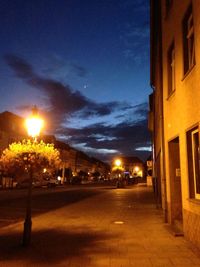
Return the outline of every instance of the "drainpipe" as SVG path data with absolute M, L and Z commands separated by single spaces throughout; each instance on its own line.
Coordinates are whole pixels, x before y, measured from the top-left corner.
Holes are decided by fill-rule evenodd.
M 159 120 L 160 120 L 161 132 L 161 138 L 160 142 L 161 148 L 161 163 L 160 161 L 161 167 L 161 192 L 162 206 L 164 214 L 164 221 L 167 222 L 168 220 L 168 213 L 167 200 L 166 179 L 165 158 L 165 143 L 164 130 L 163 109 L 163 90 L 160 90 L 160 98 L 159 100 L 161 108 L 161 112 Z M 161 0 L 157 1 L 158 0 L 151 0 L 151 5 L 154 9 L 154 13 L 155 14 L 151 13 L 151 16 L 156 16 L 156 18 L 151 17 L 152 21 L 151 22 L 151 27 L 157 32 L 154 32 L 154 36 L 151 36 L 151 38 L 155 38 L 155 33 L 157 36 L 156 35 L 157 45 L 158 45 L 156 48 L 158 52 L 158 57 L 160 68 L 159 67 L 160 84 L 163 89 L 163 77 L 162 46 L 162 29 L 161 4 Z M 156 152 L 155 150 L 153 155 L 154 157 L 154 164 L 153 169 L 155 174 L 156 167 L 155 164 L 156 156 Z M 155 93 L 155 87 L 153 84 L 153 80 L 151 76 L 151 87 L 154 93 Z M 153 104 L 153 112 L 155 115 L 155 107 Z M 155 119 L 154 121 L 154 134 L 155 132 Z M 155 27 L 155 22 L 158 26 L 159 27 Z M 154 149 L 155 147 L 155 141 L 154 143 Z M 151 45 L 152 43 L 152 39 L 151 39 Z M 154 68 L 154 72 L 155 74 L 155 70 Z
M 160 122 L 161 128 L 161 141 L 160 139 L 161 145 L 161 189 L 161 197 L 162 205 L 164 216 L 164 222 L 166 222 L 168 221 L 167 202 L 167 198 L 166 181 L 165 162 L 165 156 L 164 129 L 163 110 L 163 92 L 161 91 L 161 114 L 159 120 L 160 118 L 161 124 Z M 154 179 L 156 177 L 157 179 L 156 170 L 156 163 L 155 165 L 156 159 L 155 140 L 155 134 L 154 136 L 155 130 L 155 117 L 154 115 L 153 128 L 153 138 L 154 142 L 153 149 L 153 175 Z M 155 116 L 155 101 L 153 104 L 153 113 Z M 151 87 L 155 96 L 155 88 L 152 84 Z M 156 191 L 158 185 L 156 179 Z M 158 204 L 158 194 L 157 196 L 157 206 Z M 162 71 L 162 66 L 161 69 Z
M 155 141 L 155 105 L 154 107 L 155 101 L 155 88 L 152 84 L 150 85 L 153 91 L 153 130 L 152 137 L 153 141 L 152 148 L 152 163 L 153 161 L 152 169 L 152 175 L 154 190 L 156 191 L 154 191 L 156 199 L 156 205 L 158 209 L 158 193 L 157 195 L 158 189 L 157 191 L 158 187 L 157 183 L 156 168 L 156 163 L 155 165 L 156 160 L 156 156 Z
M 164 127 L 163 104 L 163 92 L 162 90 L 161 97 L 162 101 L 161 108 L 161 114 L 160 118 L 161 122 L 161 153 L 162 162 L 161 166 L 162 178 L 163 194 L 164 201 L 163 202 L 164 221 L 166 224 L 168 221 L 168 215 L 167 198 L 166 180 L 166 172 L 165 161 L 166 163 L 165 156 L 165 142 L 164 131 Z

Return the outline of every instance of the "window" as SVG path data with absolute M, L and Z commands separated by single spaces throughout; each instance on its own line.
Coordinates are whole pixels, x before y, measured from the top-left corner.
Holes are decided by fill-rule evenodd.
M 187 133 L 187 138 L 188 158 L 188 171 L 189 177 L 190 193 L 190 197 L 197 198 L 195 199 L 200 199 L 200 159 L 199 140 L 199 131 L 197 127 Z
M 168 96 L 172 95 L 171 94 L 175 89 L 175 49 L 174 42 L 173 42 L 168 51 Z
M 194 66 L 195 62 L 195 56 L 194 37 L 194 27 L 193 22 L 192 5 L 190 5 L 183 20 L 183 38 L 184 64 L 184 74 L 185 74 Z

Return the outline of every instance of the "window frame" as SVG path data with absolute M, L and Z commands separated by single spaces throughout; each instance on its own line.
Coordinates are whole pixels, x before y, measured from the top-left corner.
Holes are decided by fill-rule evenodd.
M 192 155 L 193 169 L 194 187 L 195 198 L 198 199 L 200 199 L 200 189 L 198 189 L 198 193 L 197 190 L 197 183 L 199 183 L 199 187 L 200 187 L 200 179 L 199 162 L 200 159 L 199 154 L 199 129 L 196 129 L 191 132 L 192 144 Z M 196 136 L 195 135 L 197 134 L 198 146 L 196 143 L 196 139 L 195 141 Z M 197 145 L 197 149 L 196 147 Z
M 174 40 L 173 40 L 168 50 L 167 57 L 167 69 L 168 87 L 168 97 L 172 94 L 173 94 L 176 89 L 176 68 L 175 51 L 175 44 Z
M 198 200 L 200 200 L 200 134 L 199 125 L 195 127 L 194 127 L 188 131 L 187 130 L 186 136 L 187 134 L 187 152 L 188 170 L 189 188 L 189 192 L 190 198 L 194 198 Z
M 195 59 L 195 45 L 194 26 L 194 21 L 192 4 L 190 4 L 184 16 L 182 21 L 183 37 L 183 68 L 184 76 L 186 76 L 188 72 L 192 69 L 196 62 Z

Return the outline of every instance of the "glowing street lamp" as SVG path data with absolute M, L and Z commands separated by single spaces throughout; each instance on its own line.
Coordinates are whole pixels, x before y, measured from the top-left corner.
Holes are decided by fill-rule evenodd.
M 44 124 L 42 119 L 38 116 L 38 112 L 37 107 L 34 107 L 32 110 L 32 114 L 28 119 L 27 117 L 25 124 L 26 122 L 26 126 L 27 130 L 29 136 L 35 139 L 40 135 L 40 132 L 43 126 L 43 124 Z
M 115 161 L 115 165 L 116 167 L 120 167 L 121 165 L 122 164 L 120 159 L 116 159 Z
M 43 120 L 40 119 L 35 117 L 33 117 L 31 118 L 26 120 L 26 124 L 28 132 L 28 135 L 34 138 L 38 136 L 39 136 L 41 128 L 42 128 L 43 124 Z
M 118 171 L 123 169 L 122 164 L 122 163 L 121 159 L 117 158 L 119 159 L 115 159 L 113 162 L 113 166 L 112 169 L 113 171 L 117 171 L 118 169 Z
M 24 223 L 23 242 L 22 240 L 23 246 L 27 246 L 30 244 L 31 240 L 31 231 L 32 225 L 31 214 L 32 190 L 33 174 L 33 170 L 31 161 L 30 156 L 31 158 L 35 156 L 35 155 L 34 151 L 33 153 L 25 153 L 24 158 L 27 161 L 29 161 L 29 180 L 28 191 L 27 200 L 26 215 Z M 34 139 L 34 143 L 38 140 L 36 138 L 40 135 L 40 131 L 43 125 L 43 121 L 38 115 L 38 111 L 36 107 L 32 108 L 32 113 L 31 117 L 26 120 L 26 124 L 28 135 Z
M 139 167 L 137 166 L 134 168 L 135 172 L 138 172 L 139 171 Z
M 117 175 L 117 179 L 116 186 L 117 188 L 122 187 L 124 186 L 123 182 L 123 178 L 122 174 L 123 168 L 121 159 L 116 159 L 114 162 L 114 169 Z

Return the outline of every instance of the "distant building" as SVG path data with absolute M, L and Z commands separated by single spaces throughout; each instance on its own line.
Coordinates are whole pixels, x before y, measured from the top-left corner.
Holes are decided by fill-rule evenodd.
M 109 165 L 99 160 L 89 156 L 82 152 L 75 149 L 71 147 L 67 144 L 58 140 L 52 135 L 45 135 L 42 132 L 38 139 L 38 140 L 42 140 L 46 143 L 53 143 L 56 149 L 58 149 L 60 153 L 61 162 L 61 168 L 59 171 L 59 176 L 61 176 L 61 182 L 63 183 L 67 181 L 72 175 L 77 175 L 81 172 L 88 175 L 97 172 L 102 176 L 106 177 L 110 170 Z M 0 156 L 3 151 L 6 148 L 13 142 L 21 141 L 28 137 L 26 131 L 25 124 L 25 120 L 21 117 L 17 115 L 7 111 L 0 113 Z M 2 177 L 0 177 L 0 187 L 2 183 Z M 8 181 L 8 187 L 10 187 L 10 183 Z
M 151 0 L 151 83 L 153 90 L 153 104 L 149 117 L 152 133 L 154 149 L 153 166 L 154 164 L 154 175 L 157 177 L 160 188 L 159 198 L 164 211 L 166 221 L 173 225 L 182 229 L 186 238 L 187 238 L 200 248 L 200 170 L 199 166 L 200 158 L 199 149 L 200 101 L 200 89 L 199 91 L 200 77 L 200 9 L 199 0 L 186 0 L 182 1 L 176 0 Z
M 25 123 L 23 118 L 8 111 L 4 111 L 6 112 L 0 113 L 0 155 L 4 149 L 7 148 L 9 144 L 18 141 L 20 141 L 27 137 L 27 133 L 26 132 L 24 123 Z
M 129 178 L 136 177 L 141 177 L 141 179 L 144 175 L 144 164 L 142 160 L 137 157 L 131 156 L 133 157 L 128 157 L 122 156 L 124 157 L 119 157 L 117 158 L 120 162 L 119 166 L 116 166 L 116 159 L 113 160 L 112 165 L 113 174 L 114 174 L 116 169 L 120 170 L 122 176 L 127 177 L 131 177 Z
M 133 157 L 123 157 L 121 158 L 122 160 L 125 172 L 129 172 L 130 175 L 134 177 L 134 176 L 137 177 L 143 177 L 144 173 L 144 164 L 142 160 L 137 157 L 131 156 Z

